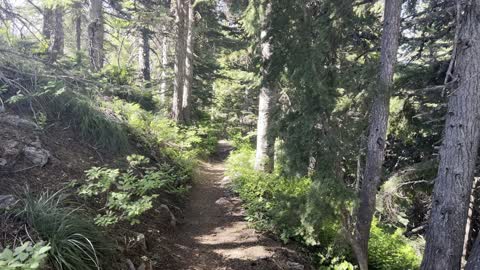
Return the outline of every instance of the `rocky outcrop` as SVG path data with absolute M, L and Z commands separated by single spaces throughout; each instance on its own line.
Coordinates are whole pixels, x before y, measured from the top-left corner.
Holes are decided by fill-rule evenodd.
M 42 147 L 42 144 L 40 138 L 40 127 L 34 122 L 16 115 L 1 113 L 0 116 L 0 171 L 7 172 L 13 172 L 27 168 L 36 167 L 42 167 L 47 164 L 51 156 L 50 152 Z

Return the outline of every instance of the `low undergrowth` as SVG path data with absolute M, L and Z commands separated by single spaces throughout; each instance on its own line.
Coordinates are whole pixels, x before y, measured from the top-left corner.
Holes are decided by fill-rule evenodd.
M 98 203 L 104 206 L 95 219 L 96 224 L 102 226 L 107 226 L 112 225 L 124 220 L 129 222 L 133 225 L 140 222 L 138 218 L 153 207 L 153 201 L 159 196 L 155 191 L 160 191 L 174 193 L 183 193 L 186 189 L 182 186 L 189 175 L 179 175 L 175 174 L 175 170 L 166 163 L 157 167 L 151 165 L 149 159 L 139 155 L 132 155 L 127 157 L 128 163 L 128 168 L 124 171 L 117 169 L 98 167 L 94 167 L 86 171 L 86 183 L 80 187 L 78 193 L 84 197 L 98 200 L 102 197 Z
M 14 210 L 19 218 L 37 233 L 41 240 L 45 241 L 49 244 L 36 249 L 32 246 L 32 259 L 37 253 L 37 257 L 45 253 L 48 254 L 48 259 L 50 263 L 55 269 L 62 270 L 88 270 L 99 269 L 108 264 L 113 248 L 112 244 L 100 229 L 91 222 L 91 219 L 82 213 L 80 208 L 72 208 L 66 205 L 66 196 L 59 192 L 55 193 L 45 192 L 35 195 L 27 191 L 20 200 Z
M 342 233 L 343 229 L 339 217 L 339 207 L 353 207 L 352 195 L 347 190 L 343 189 L 327 178 L 303 177 L 304 178 L 286 177 L 277 172 L 271 174 L 258 172 L 253 169 L 254 151 L 248 144 L 242 144 L 240 148 L 232 153 L 227 162 L 227 172 L 233 181 L 234 189 L 245 202 L 248 219 L 258 229 L 272 231 L 284 241 L 294 240 L 308 247 L 316 257 L 320 269 L 355 269 L 352 263 L 354 260 L 352 254 Z M 409 244 L 409 240 L 402 235 L 403 231 L 399 228 L 392 230 L 375 221 L 372 226 L 369 247 L 369 263 L 371 269 L 418 269 L 420 261 L 413 247 Z

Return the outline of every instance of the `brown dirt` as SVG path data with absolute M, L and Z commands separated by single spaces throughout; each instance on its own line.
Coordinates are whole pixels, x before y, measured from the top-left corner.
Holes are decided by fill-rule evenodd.
M 224 166 L 223 159 L 229 147 L 225 142 L 220 142 L 218 154 L 210 161 L 201 163 L 195 175 L 193 185 L 187 205 L 184 217 L 184 223 L 178 226 L 172 233 L 167 250 L 169 251 L 170 259 L 166 260 L 158 269 L 171 270 L 222 270 L 277 269 L 300 269 L 296 267 L 306 264 L 295 251 L 260 233 L 251 228 L 245 218 L 241 200 L 230 191 L 230 183 L 228 178 L 224 176 Z M 306 265 L 304 269 L 309 269 Z

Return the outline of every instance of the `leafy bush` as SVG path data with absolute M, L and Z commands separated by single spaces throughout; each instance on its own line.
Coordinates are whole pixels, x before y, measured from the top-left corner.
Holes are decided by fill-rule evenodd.
M 106 212 L 97 216 L 95 220 L 97 225 L 106 226 L 114 224 L 121 220 L 126 220 L 133 224 L 139 223 L 138 217 L 153 207 L 153 200 L 159 195 L 150 193 L 157 189 L 161 189 L 172 192 L 181 192 L 182 188 L 177 188 L 178 178 L 173 172 L 173 169 L 167 165 L 163 165 L 160 169 L 148 167 L 149 159 L 139 155 L 132 155 L 126 158 L 129 162 L 129 167 L 126 172 L 122 172 L 118 169 L 114 169 L 94 167 L 86 171 L 87 179 L 87 183 L 79 189 L 79 194 L 86 197 L 95 197 L 101 194 L 106 194 L 106 200 L 105 204 Z
M 318 262 L 322 269 L 352 270 L 356 268 L 347 260 L 352 258 L 349 248 L 341 234 L 342 228 L 339 218 L 341 209 L 354 209 L 354 195 L 350 190 L 327 175 L 317 174 L 314 179 L 306 177 L 285 177 L 275 173 L 270 174 L 254 171 L 253 166 L 255 151 L 245 143 L 241 143 L 242 148 L 233 152 L 227 161 L 227 172 L 233 181 L 234 188 L 245 202 L 248 220 L 252 222 L 259 229 L 272 231 L 285 241 L 293 239 L 318 251 Z M 370 265 L 372 269 L 417 269 L 419 264 L 419 258 L 399 229 L 392 234 L 379 227 L 374 223 L 372 229 L 369 249 L 370 257 Z
M 49 242 L 51 248 L 48 251 L 50 263 L 57 269 L 66 270 L 85 270 L 98 269 L 101 267 L 100 262 L 105 262 L 112 247 L 99 229 L 86 218 L 79 213 L 79 209 L 73 209 L 62 205 L 65 198 L 62 194 L 58 193 L 51 194 L 46 192 L 37 196 L 27 193 L 24 198 L 20 201 L 21 208 L 18 215 L 21 218 L 39 234 L 40 238 Z
M 18 270 L 35 269 L 39 269 L 42 265 L 44 261 L 47 256 L 48 252 L 51 248 L 47 243 L 43 242 L 39 242 L 32 246 L 32 242 L 26 242 L 12 250 L 6 247 L 0 254 L 0 268 L 4 270 Z
M 407 239 L 403 236 L 403 232 L 401 229 L 397 229 L 392 233 L 388 233 L 385 229 L 381 228 L 375 219 L 372 224 L 369 242 L 369 264 L 371 268 L 380 270 L 385 269 L 398 270 L 419 269 L 421 258 L 416 253 L 413 247 L 409 245 Z

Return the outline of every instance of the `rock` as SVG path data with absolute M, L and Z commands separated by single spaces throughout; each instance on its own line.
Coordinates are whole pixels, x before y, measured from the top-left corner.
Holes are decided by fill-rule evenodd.
M 304 265 L 303 265 L 299 263 L 289 261 L 286 263 L 288 268 L 286 269 L 293 270 L 303 270 L 305 269 Z
M 164 220 L 169 219 L 170 221 L 170 225 L 174 227 L 177 223 L 178 222 L 175 216 L 167 205 L 163 204 L 161 204 L 159 208 L 160 209 L 155 209 L 155 213 L 156 212 L 161 215 L 160 219 Z
M 0 167 L 3 167 L 7 165 L 8 163 L 6 159 L 4 158 L 0 158 Z
M 16 201 L 14 196 L 12 195 L 0 195 L 0 209 L 4 209 L 8 208 L 13 205 L 14 205 Z
M 2 143 L 3 152 L 3 156 L 6 157 L 12 157 L 14 158 L 20 154 L 21 150 L 19 146 L 19 142 L 14 140 L 7 140 L 6 142 Z
M 29 120 L 18 117 L 20 116 L 7 114 L 8 115 L 4 115 L 0 116 L 0 124 L 5 124 L 25 129 L 39 129 L 39 126 L 35 123 Z
M 47 165 L 50 156 L 50 152 L 44 149 L 35 147 L 33 146 L 25 146 L 23 150 L 24 155 L 26 159 L 33 163 L 36 166 L 43 167 L 46 163 Z
M 146 241 L 145 236 L 145 235 L 141 233 L 137 233 L 135 238 L 136 244 L 136 246 L 139 246 L 141 248 L 142 252 L 147 252 L 148 250 Z

